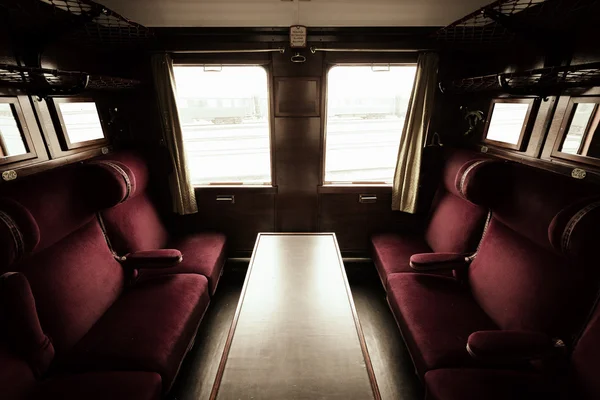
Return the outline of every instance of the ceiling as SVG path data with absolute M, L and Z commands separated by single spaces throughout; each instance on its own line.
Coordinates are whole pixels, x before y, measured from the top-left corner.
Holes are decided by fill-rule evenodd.
M 418 26 L 444 26 L 489 3 L 493 0 L 299 0 L 288 1 L 274 0 L 96 0 L 131 20 L 150 27 L 284 27 L 296 24 L 317 27 L 372 27 L 395 26 L 403 27 Z

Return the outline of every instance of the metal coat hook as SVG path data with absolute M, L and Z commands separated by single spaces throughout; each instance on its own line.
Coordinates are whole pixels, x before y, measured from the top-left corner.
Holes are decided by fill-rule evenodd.
M 306 62 L 307 58 L 299 53 L 297 53 L 291 57 L 291 61 L 294 63 L 302 63 Z

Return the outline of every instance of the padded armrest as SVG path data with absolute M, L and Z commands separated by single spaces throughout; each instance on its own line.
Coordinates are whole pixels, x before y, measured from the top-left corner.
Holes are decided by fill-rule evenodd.
M 159 249 L 161 250 L 142 251 L 131 253 L 125 256 L 123 262 L 124 266 L 134 269 L 165 268 L 173 267 L 181 262 L 183 259 L 182 253 L 178 250 L 174 249 Z
M 558 339 L 553 339 L 542 333 L 529 331 L 478 331 L 469 336 L 467 344 L 467 350 L 472 357 L 478 360 L 484 361 L 503 362 L 520 362 L 546 358 L 564 353 L 565 345 L 563 341 Z
M 468 267 L 470 261 L 464 254 L 458 253 L 424 253 L 420 254 L 411 255 L 410 262 L 410 267 L 415 270 L 423 272 L 441 270 L 453 270 L 462 269 Z

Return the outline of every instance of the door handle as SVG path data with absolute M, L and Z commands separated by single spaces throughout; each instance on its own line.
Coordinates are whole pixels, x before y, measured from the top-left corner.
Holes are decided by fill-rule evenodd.
M 216 197 L 216 201 L 219 203 L 226 203 L 235 204 L 235 196 L 233 195 L 217 195 Z
M 377 201 L 377 195 L 373 194 L 359 194 L 359 203 L 376 203 Z

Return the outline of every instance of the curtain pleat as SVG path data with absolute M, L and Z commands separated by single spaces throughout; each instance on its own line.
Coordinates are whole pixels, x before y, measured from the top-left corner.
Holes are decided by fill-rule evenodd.
M 154 80 L 161 116 L 164 141 L 169 152 L 173 168 L 169 180 L 173 206 L 173 211 L 181 215 L 192 214 L 198 212 L 194 189 L 191 184 L 189 172 L 187 166 L 181 127 L 177 110 L 176 95 L 176 86 L 174 76 L 172 58 L 167 54 L 152 55 L 152 64 Z
M 433 53 L 424 53 L 419 56 L 415 82 L 411 96 L 400 145 L 397 164 L 393 183 L 392 210 L 400 211 L 413 214 L 417 213 L 417 208 L 421 170 L 421 164 L 422 154 L 434 106 L 434 97 L 437 87 L 438 55 Z

